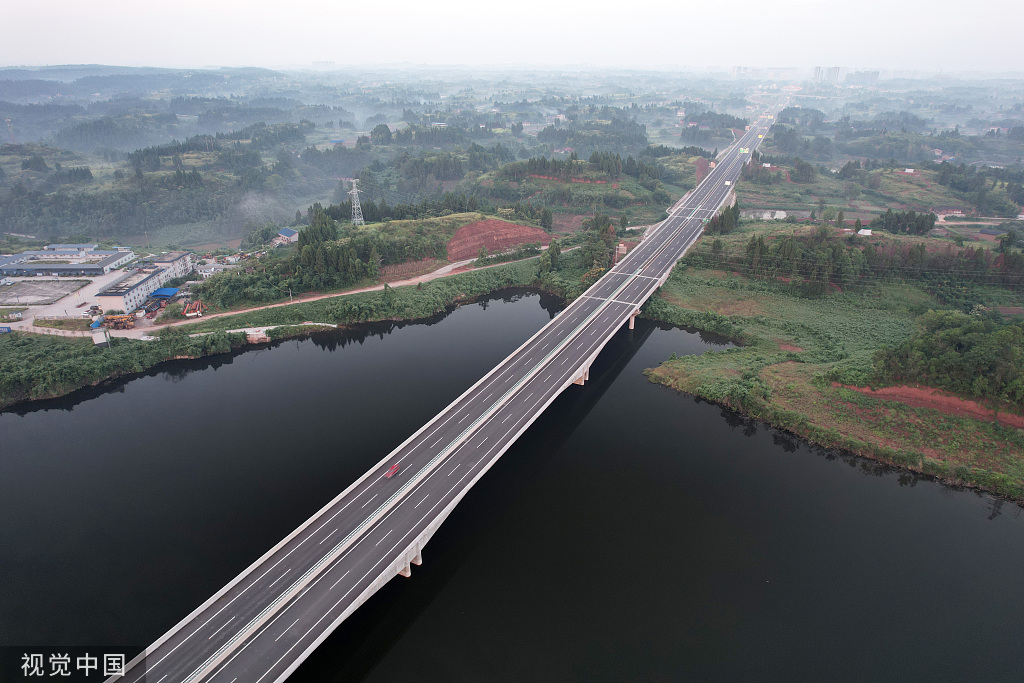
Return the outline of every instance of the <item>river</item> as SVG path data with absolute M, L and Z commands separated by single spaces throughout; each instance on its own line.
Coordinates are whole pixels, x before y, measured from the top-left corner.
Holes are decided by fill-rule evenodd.
M 470 493 L 427 547 L 410 580 L 398 576 L 337 630 L 292 677 L 293 681 L 750 680 L 955 680 L 1018 676 L 1024 597 L 1024 517 L 1015 505 L 969 491 L 957 490 L 856 457 L 820 449 L 714 406 L 647 382 L 642 371 L 675 354 L 722 348 L 719 340 L 638 319 L 636 331 L 622 330 L 602 353 L 586 386 L 569 388 Z M 558 302 L 535 293 L 512 290 L 418 324 L 374 324 L 215 358 L 175 362 L 138 377 L 0 414 L 0 644 L 149 644 L 377 461 L 557 313 Z

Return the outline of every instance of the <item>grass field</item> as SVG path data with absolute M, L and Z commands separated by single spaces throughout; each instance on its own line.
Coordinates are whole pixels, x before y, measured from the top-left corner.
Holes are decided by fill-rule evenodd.
M 44 327 L 56 329 L 78 331 L 89 331 L 92 319 L 76 318 L 78 319 L 67 319 L 45 320 L 38 319 L 34 320 L 32 324 L 38 327 Z
M 937 182 L 938 172 L 917 169 L 907 174 L 904 169 L 881 169 L 868 172 L 864 181 L 842 180 L 835 176 L 819 173 L 812 183 L 797 183 L 785 178 L 794 171 L 790 166 L 777 166 L 780 182 L 765 184 L 743 180 L 737 182 L 737 193 L 743 209 L 769 209 L 808 212 L 819 208 L 822 201 L 828 206 L 843 210 L 848 218 L 859 217 L 863 219 L 882 213 L 887 209 L 930 212 L 943 207 L 960 207 L 967 213 L 973 208 L 968 197 Z M 998 194 L 1003 192 L 1002 188 L 992 191 Z
M 839 447 L 956 482 L 978 486 L 1024 500 L 1024 431 L 986 420 L 952 416 L 931 408 L 914 408 L 900 402 L 869 396 L 836 385 L 834 378 L 869 377 L 874 350 L 906 340 L 913 332 L 916 317 L 928 310 L 943 306 L 917 284 L 875 283 L 862 294 L 838 292 L 821 298 L 804 298 L 790 294 L 786 283 L 750 279 L 736 273 L 678 267 L 657 297 L 646 305 L 645 314 L 656 319 L 727 335 L 743 343 L 740 347 L 693 357 L 672 358 L 647 373 L 652 381 L 726 405 L 829 447 Z M 1021 303 L 1022 295 L 1004 291 L 1003 296 Z M 732 239 L 749 240 L 749 233 Z M 745 225 L 746 233 L 758 228 Z

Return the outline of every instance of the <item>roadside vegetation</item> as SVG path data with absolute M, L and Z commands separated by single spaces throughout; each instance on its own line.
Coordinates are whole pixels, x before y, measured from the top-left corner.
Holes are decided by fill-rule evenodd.
M 173 330 L 166 332 L 157 342 L 145 342 L 132 339 L 112 338 L 109 348 L 96 347 L 90 339 L 18 333 L 0 335 L 0 407 L 7 407 L 23 401 L 58 397 L 80 388 L 119 377 L 143 372 L 162 362 L 177 358 L 195 358 L 229 351 L 246 343 L 244 335 L 217 334 L 194 338 Z
M 406 321 L 425 319 L 495 291 L 516 287 L 537 287 L 567 298 L 575 298 L 606 271 L 618 235 L 610 217 L 599 214 L 588 220 L 573 241 L 578 248 L 563 253 L 557 242 L 539 257 L 448 276 L 414 286 L 392 288 L 386 284 L 382 290 L 341 295 L 296 304 L 246 312 L 154 330 L 157 342 L 115 337 L 107 350 L 93 345 L 92 340 L 20 333 L 0 335 L 0 408 L 26 400 L 55 397 L 112 378 L 145 371 L 166 360 L 225 353 L 244 345 L 247 339 L 241 334 L 226 334 L 226 330 L 273 326 L 269 336 L 274 339 L 308 334 L 316 328 L 303 323 L 313 322 L 329 327 L 387 320 Z M 176 316 L 181 312 L 173 303 L 164 314 Z M 313 238 L 304 248 L 319 242 Z
M 984 262 L 989 268 L 979 271 L 930 268 L 916 264 L 911 254 L 929 255 L 930 249 L 917 247 L 928 238 L 881 236 L 874 244 L 841 236 L 833 226 L 785 230 L 777 224 L 741 223 L 729 235 L 709 236 L 677 268 L 661 292 L 644 307 L 646 316 L 730 336 L 740 347 L 670 360 L 647 372 L 652 381 L 704 397 L 830 447 L 839 447 L 960 483 L 980 486 L 1017 499 L 1024 498 L 1024 365 L 1023 324 L 1003 317 L 998 309 L 1024 303 L 1017 278 L 1007 282 L 998 272 L 1001 255 L 984 249 L 952 250 L 940 241 L 934 258 L 947 257 L 956 262 Z M 867 387 L 905 387 L 895 395 L 873 394 Z

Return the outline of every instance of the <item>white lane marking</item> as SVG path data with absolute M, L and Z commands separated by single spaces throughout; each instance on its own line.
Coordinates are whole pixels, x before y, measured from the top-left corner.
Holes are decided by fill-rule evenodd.
M 336 532 L 339 530 L 336 528 L 333 530 L 318 543 L 318 545 L 321 545 Z
M 577 351 L 582 346 L 583 342 L 582 342 L 576 346 Z
M 546 349 L 550 344 L 550 342 L 546 343 L 541 349 L 542 351 Z
M 165 679 L 169 676 L 169 674 L 165 674 L 157 683 L 159 683 Z
M 330 586 L 329 590 L 333 589 L 335 586 L 349 574 L 351 570 L 348 570 L 338 579 Z
M 502 419 L 501 423 L 503 424 L 508 419 L 512 416 L 512 413 L 509 413 L 506 417 Z
M 551 376 L 550 372 L 545 378 L 544 380 L 545 382 L 549 380 Z
M 439 438 L 432 444 L 431 443 L 431 448 L 435 447 L 436 445 L 442 441 L 444 437 L 443 436 Z
M 529 398 L 531 398 L 534 392 L 532 392 L 523 400 L 529 400 Z
M 483 400 L 486 401 L 493 395 L 493 391 L 486 396 Z
M 296 546 L 296 548 L 293 548 L 292 551 L 289 551 L 288 555 L 290 555 L 298 546 L 303 544 L 306 541 L 304 540 L 308 540 L 308 536 L 307 539 L 303 539 L 303 541 L 299 541 L 301 542 Z M 664 227 L 664 223 L 663 225 L 656 229 L 655 232 L 661 232 L 661 228 Z M 246 588 L 244 592 L 248 590 L 248 588 L 251 588 L 257 582 L 253 582 L 253 584 L 250 584 L 250 586 Z M 342 510 L 340 510 L 337 512 L 335 514 L 332 518 L 338 514 L 345 508 L 343 506 Z M 445 422 L 446 423 L 454 416 L 454 412 L 453 415 L 448 418 Z M 242 594 L 240 594 L 233 598 L 232 602 L 240 596 Z M 442 425 L 438 425 L 438 426 L 434 428 L 436 429 L 440 428 L 445 423 L 442 423 Z M 283 557 L 282 559 L 277 562 L 279 563 L 275 563 L 275 566 L 285 559 Z M 576 316 L 572 316 L 574 317 L 570 320 L 574 321 L 576 318 Z M 565 361 L 569 359 L 567 358 L 563 360 L 563 365 Z M 350 503 L 351 505 L 351 502 L 345 505 L 346 508 Z M 326 525 L 326 521 L 325 524 L 320 526 L 321 529 L 324 525 Z M 272 568 L 267 570 L 268 572 L 272 570 Z M 649 279 L 657 279 L 652 277 L 652 278 Z M 634 273 L 634 277 L 636 275 L 638 275 Z M 404 455 L 402 459 L 404 459 L 405 456 Z M 648 276 L 643 276 L 646 277 L 650 277 Z M 701 202 L 704 200 L 700 200 Z M 264 574 L 265 575 L 267 572 L 264 573 Z M 653 244 L 653 242 L 650 243 Z M 222 610 L 224 609 L 223 607 Z M 166 659 L 166 654 L 165 657 Z M 191 637 L 190 635 L 189 637 Z M 257 580 L 258 582 L 258 579 Z M 212 617 L 211 618 L 212 620 Z M 179 644 L 180 646 L 180 643 Z M 162 662 L 162 659 L 161 660 Z
M 565 357 L 561 363 L 562 364 L 563 364 L 569 360 L 569 357 Z
M 299 619 L 298 618 L 290 625 L 276 638 L 275 637 L 275 642 L 276 642 L 282 637 L 297 623 Z
M 242 594 L 240 593 L 239 595 L 226 605 L 225 605 L 199 627 L 180 642 L 159 660 L 150 667 L 148 669 L 150 672 L 178 648 L 204 627 L 230 605 L 234 600 Z M 131 683 L 138 683 L 147 675 L 144 673 Z
M 284 572 L 281 576 L 269 585 L 267 586 L 268 590 L 270 588 L 279 581 L 291 572 L 291 569 L 289 569 Z
M 236 618 L 234 616 L 229 619 L 220 627 L 212 634 L 208 638 L 208 640 L 211 639 L 224 628 Z
M 378 493 L 375 493 L 372 497 L 367 500 L 360 508 L 364 508 L 377 497 Z
M 428 494 L 424 496 L 424 497 L 421 501 L 414 506 L 414 509 L 418 508 L 429 496 L 429 494 Z
M 378 546 L 392 531 L 393 530 L 389 530 L 375 545 L 376 546 Z
M 320 622 L 327 618 L 330 614 L 359 584 L 359 583 L 369 575 L 383 562 L 388 558 L 390 553 L 396 549 L 409 535 L 410 531 L 404 537 L 385 552 L 383 557 L 370 568 L 349 590 L 320 617 L 315 624 L 301 636 L 296 641 L 285 653 L 268 668 L 267 672 L 260 677 L 255 683 L 260 683 L 299 643 L 315 629 L 319 626 Z M 442 496 L 442 500 L 454 490 L 470 473 L 471 471 L 465 475 Z M 416 522 L 411 528 L 415 529 L 422 521 L 436 509 L 437 505 L 435 506 Z
M 300 640 L 296 642 L 296 644 L 289 648 L 289 653 L 291 649 L 294 649 L 295 645 L 299 644 L 298 643 L 300 641 L 314 629 L 325 617 L 326 619 L 327 614 L 329 614 L 330 610 L 328 610 L 328 613 L 326 614 L 318 620 L 317 624 L 316 624 L 299 639 Z M 343 599 L 344 601 L 344 595 L 342 599 L 340 599 L 331 609 L 333 610 Z M 282 657 L 277 660 L 277 662 L 275 662 L 275 665 L 281 661 L 284 657 L 283 655 Z M 456 485 L 451 488 L 453 489 L 449 489 L 449 493 L 452 491 L 450 490 L 454 490 L 455 486 L 458 486 L 458 482 Z M 258 680 L 261 680 L 266 677 L 267 674 L 265 674 Z M 381 563 L 379 562 L 374 565 L 374 568 Z M 660 231 L 660 226 L 657 230 L 656 228 L 656 232 Z M 505 435 L 506 437 L 509 432 L 505 432 L 507 433 L 503 436 L 503 439 Z M 383 542 L 383 537 L 380 541 L 379 540 L 377 546 L 382 540 Z M 481 456 L 481 460 L 484 458 L 482 457 L 486 457 L 486 453 L 485 456 Z M 563 359 L 563 365 L 566 359 L 567 361 L 568 359 L 567 357 L 564 361 Z M 468 475 L 464 475 L 463 479 L 466 477 L 464 476 L 468 476 L 469 473 L 466 474 Z M 391 549 L 393 550 L 398 544 L 397 544 Z M 364 577 L 369 574 L 369 572 L 366 572 L 368 573 L 364 575 Z M 349 593 L 351 593 L 351 590 L 353 589 L 350 589 Z M 339 514 L 340 512 L 339 510 L 339 513 L 336 513 L 336 515 Z M 447 418 L 450 420 L 451 418 L 452 417 Z M 423 518 L 422 517 L 420 521 L 422 521 Z M 303 591 L 303 595 L 305 592 L 307 591 Z M 389 536 L 390 532 L 390 530 L 388 533 Z M 385 535 L 385 539 L 386 537 L 388 535 Z M 461 478 L 460 481 L 459 483 L 461 483 Z M 270 673 L 269 671 L 266 673 Z M 444 421 L 447 422 L 448 420 Z M 512 429 L 508 430 L 511 431 L 511 430 Z M 373 569 L 369 570 L 372 571 L 372 570 Z M 234 657 L 231 658 L 234 659 Z M 386 515 L 389 516 L 391 515 Z M 417 524 L 419 523 L 418 521 Z M 287 656 L 287 651 L 286 654 Z M 653 277 L 652 279 L 654 279 Z M 532 397 L 532 394 L 531 395 Z M 478 461 L 479 463 L 479 460 Z M 347 597 L 347 594 L 346 595 Z M 237 596 L 236 597 L 237 599 Z M 243 648 L 244 650 L 244 647 Z M 236 655 L 237 657 L 237 654 Z
M 469 417 L 469 413 L 466 413 L 463 417 L 463 418 L 458 421 L 458 424 L 460 424 L 464 421 Z
M 455 467 L 445 476 L 451 476 L 452 473 L 458 468 L 459 464 L 457 463 L 456 462 Z

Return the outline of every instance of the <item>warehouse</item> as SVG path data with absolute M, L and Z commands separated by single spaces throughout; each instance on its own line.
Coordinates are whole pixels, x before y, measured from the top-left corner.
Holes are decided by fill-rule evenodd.
M 101 309 L 105 311 L 112 310 L 120 310 L 126 313 L 133 311 L 146 301 L 150 294 L 159 288 L 169 279 L 167 269 L 160 268 L 152 270 L 138 270 L 131 273 L 125 278 L 104 290 L 100 291 L 97 296 Z

